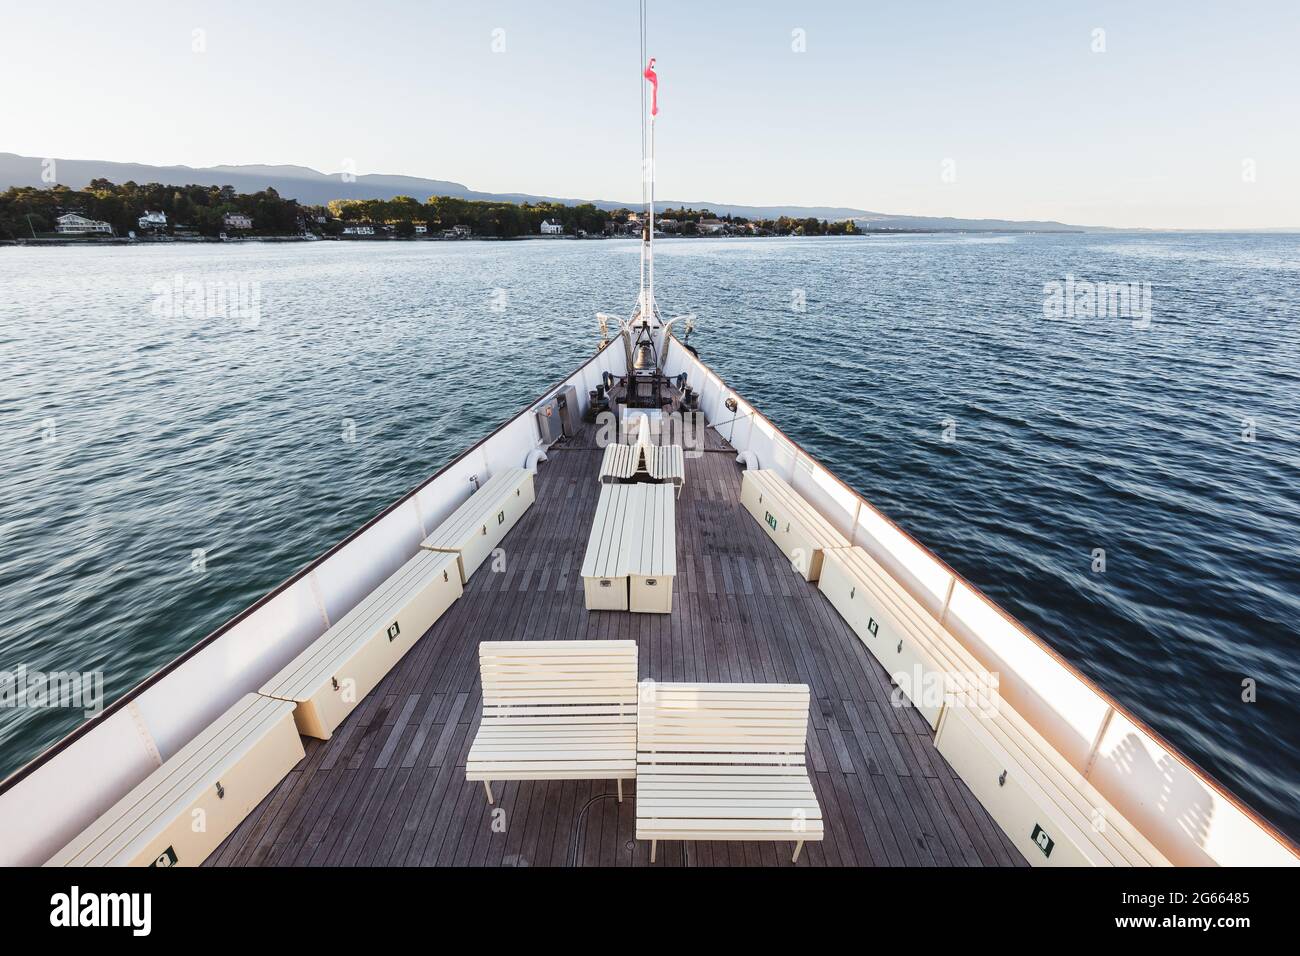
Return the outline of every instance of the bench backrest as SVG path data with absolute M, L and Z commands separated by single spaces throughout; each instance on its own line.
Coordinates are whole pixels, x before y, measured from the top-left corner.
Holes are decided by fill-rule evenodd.
M 593 717 L 603 715 L 634 715 L 637 703 L 637 643 L 629 640 L 575 640 L 571 641 L 517 641 L 480 643 L 479 653 L 485 718 Z
M 807 684 L 786 684 L 660 683 L 649 681 L 641 683 L 638 704 L 638 764 L 682 764 L 682 773 L 712 766 L 752 765 L 758 773 L 763 766 L 803 766 L 806 742 L 810 694 Z
M 684 453 L 681 445 L 665 445 L 663 446 L 650 446 L 645 449 L 645 469 L 652 478 L 659 481 L 670 481 L 680 482 L 684 480 Z

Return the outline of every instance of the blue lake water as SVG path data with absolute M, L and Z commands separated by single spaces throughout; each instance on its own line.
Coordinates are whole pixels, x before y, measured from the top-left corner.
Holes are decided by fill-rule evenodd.
M 660 243 L 656 266 L 662 309 L 697 312 L 700 356 L 815 455 L 1285 832 L 1300 838 L 1300 441 L 1300 236 L 1098 234 L 1045 236 L 905 236 L 850 239 L 695 240 Z M 597 345 L 596 310 L 627 314 L 636 295 L 636 242 L 266 244 L 0 250 L 0 670 L 103 670 L 109 702 L 349 533 L 579 364 Z M 1075 280 L 1150 283 L 1150 315 L 1044 317 L 1044 283 Z M 79 722 L 80 711 L 0 708 L 0 774 L 14 770 Z M 185 282 L 258 284 L 260 322 L 192 316 L 168 308 L 177 275 Z M 1255 701 L 1242 700 L 1245 679 L 1255 682 Z

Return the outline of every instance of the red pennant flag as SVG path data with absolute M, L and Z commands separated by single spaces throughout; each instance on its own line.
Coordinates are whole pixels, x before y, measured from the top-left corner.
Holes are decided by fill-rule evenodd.
M 650 58 L 643 74 L 644 78 L 652 84 L 652 104 L 651 113 L 652 117 L 657 115 L 659 111 L 657 104 L 658 80 L 657 74 L 654 69 L 655 62 L 655 58 Z

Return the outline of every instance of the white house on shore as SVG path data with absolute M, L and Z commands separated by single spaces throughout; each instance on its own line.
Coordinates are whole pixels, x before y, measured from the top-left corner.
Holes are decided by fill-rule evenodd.
M 698 224 L 698 230 L 700 234 L 716 234 L 722 232 L 726 224 L 722 221 L 715 218 L 706 218 L 700 220 Z
M 235 213 L 228 213 L 224 215 L 224 225 L 227 230 L 251 230 L 253 227 L 253 221 L 251 217 L 247 215 Z
M 142 230 L 153 230 L 166 228 L 167 224 L 167 218 L 165 212 L 154 212 L 146 210 L 145 215 L 138 219 L 138 228 Z
M 540 233 L 543 235 L 562 235 L 564 231 L 564 227 L 561 223 L 555 222 L 549 219 L 545 219 L 540 226 Z
M 69 213 L 58 217 L 56 221 L 56 230 L 58 234 L 74 235 L 97 234 L 95 233 L 112 234 L 112 226 L 106 222 L 93 220 L 74 213 Z
M 367 224 L 355 224 L 346 226 L 342 230 L 342 235 L 372 236 L 376 233 L 373 225 Z

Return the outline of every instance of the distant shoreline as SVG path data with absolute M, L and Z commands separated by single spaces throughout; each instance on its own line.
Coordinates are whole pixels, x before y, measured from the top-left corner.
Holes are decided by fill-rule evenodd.
M 532 236 L 501 237 L 473 236 L 460 238 L 381 236 L 353 237 L 306 237 L 299 235 L 223 239 L 207 237 L 137 238 L 116 237 L 102 238 L 36 238 L 0 239 L 0 246 L 58 247 L 73 246 L 167 246 L 180 244 L 239 245 L 265 243 L 324 242 L 369 243 L 413 242 L 418 243 L 502 242 L 536 241 L 541 242 L 567 241 L 582 242 L 627 239 L 637 241 L 635 236 L 558 236 L 554 237 Z M 712 235 L 704 236 L 656 235 L 658 241 L 737 240 L 741 241 L 802 239 L 811 240 L 927 235 L 1087 235 L 1087 230 L 937 229 L 888 229 L 884 230 L 865 230 L 849 236 L 734 236 Z

